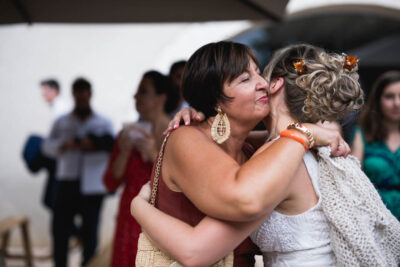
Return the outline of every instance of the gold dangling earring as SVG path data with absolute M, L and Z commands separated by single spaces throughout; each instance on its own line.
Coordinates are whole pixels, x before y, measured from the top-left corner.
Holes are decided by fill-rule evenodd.
M 214 141 L 219 144 L 221 144 L 227 140 L 230 136 L 230 124 L 227 115 L 221 111 L 220 107 L 218 107 L 217 110 L 218 113 L 214 119 L 214 120 L 211 127 L 211 136 Z

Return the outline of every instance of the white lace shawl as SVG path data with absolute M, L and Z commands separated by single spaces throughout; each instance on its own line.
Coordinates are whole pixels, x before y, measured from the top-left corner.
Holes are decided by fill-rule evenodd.
M 320 188 L 322 200 L 322 205 L 324 212 L 330 223 L 331 228 L 330 232 L 331 240 L 331 245 L 335 255 L 337 266 L 398 266 L 400 259 L 400 223 L 390 212 L 385 206 L 376 190 L 364 172 L 361 170 L 359 161 L 354 156 L 330 158 L 330 147 L 321 147 L 318 151 L 319 158 L 320 180 Z

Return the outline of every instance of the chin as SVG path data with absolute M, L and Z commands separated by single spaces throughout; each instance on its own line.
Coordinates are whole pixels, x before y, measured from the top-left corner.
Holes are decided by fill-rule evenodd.
M 388 114 L 385 116 L 388 120 L 396 122 L 400 122 L 400 115 L 396 114 Z
M 262 119 L 269 115 L 271 108 L 270 110 L 270 106 L 265 107 L 263 110 L 262 109 L 259 113 L 259 115 Z

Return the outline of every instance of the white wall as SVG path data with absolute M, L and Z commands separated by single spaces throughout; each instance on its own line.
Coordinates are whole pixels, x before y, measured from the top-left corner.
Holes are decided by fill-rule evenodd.
M 70 87 L 73 80 L 79 76 L 87 77 L 92 83 L 94 90 L 93 105 L 97 110 L 111 118 L 116 130 L 120 129 L 122 122 L 136 119 L 137 115 L 132 106 L 132 96 L 144 71 L 154 69 L 167 73 L 170 65 L 174 60 L 185 59 L 203 44 L 227 38 L 251 26 L 249 22 L 221 22 L 217 23 L 169 24 L 95 25 L 36 24 L 32 26 L 20 25 L 0 26 L 0 129 L 0 219 L 10 215 L 19 214 L 28 215 L 31 220 L 30 230 L 33 241 L 36 246 L 49 244 L 49 214 L 41 204 L 42 191 L 46 174 L 31 175 L 21 161 L 21 149 L 26 137 L 31 133 L 47 134 L 50 126 L 50 113 L 40 94 L 39 83 L 43 78 L 54 77 L 60 81 L 62 89 L 62 98 L 71 102 Z M 110 197 L 103 211 L 102 230 L 103 241 L 110 238 L 113 232 L 117 197 Z M 13 243 L 18 246 L 19 240 L 18 235 L 13 235 Z

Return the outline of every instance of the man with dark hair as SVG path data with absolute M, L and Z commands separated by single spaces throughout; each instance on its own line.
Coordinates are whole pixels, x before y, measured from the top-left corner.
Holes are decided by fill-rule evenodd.
M 59 84 L 56 80 L 52 79 L 46 79 L 48 80 L 44 80 L 40 83 L 42 87 L 43 86 L 46 86 L 51 89 L 57 92 L 58 94 L 60 90 L 59 88 Z
M 30 135 L 27 139 L 23 148 L 23 158 L 27 167 L 32 173 L 36 173 L 43 169 L 47 170 L 48 178 L 45 187 L 43 199 L 43 204 L 52 212 L 53 207 L 55 179 L 54 180 L 55 166 L 55 161 L 43 154 L 40 148 L 43 141 L 43 137 L 38 135 Z M 67 112 L 66 106 L 59 96 L 60 92 L 60 87 L 58 82 L 54 79 L 47 79 L 40 82 L 40 84 L 42 95 L 46 103 L 51 107 L 52 123 L 54 122 L 56 118 Z
M 93 256 L 97 246 L 99 217 L 103 200 L 106 190 L 102 182 L 102 178 L 113 143 L 113 132 L 111 122 L 106 118 L 93 111 L 90 102 L 92 92 L 91 85 L 84 77 L 75 80 L 72 86 L 72 92 L 74 100 L 74 110 L 58 118 L 53 125 L 49 138 L 45 140 L 42 147 L 45 154 L 55 158 L 57 162 L 56 171 L 57 188 L 55 200 L 52 232 L 53 236 L 53 246 L 55 267 L 67 267 L 68 242 L 73 228 L 74 218 L 79 215 L 82 223 L 80 232 L 83 248 L 83 258 L 82 265 L 86 265 Z
M 53 122 L 60 116 L 64 114 L 68 111 L 67 105 L 61 100 L 60 95 L 60 88 L 59 84 L 56 80 L 52 79 L 47 79 L 40 82 L 41 92 L 42 90 L 42 95 L 45 101 L 50 105 L 52 113 L 52 122 Z
M 179 100 L 177 109 L 171 113 L 170 112 L 170 117 L 172 117 L 181 109 L 189 106 L 185 100 L 183 99 L 181 87 L 182 78 L 184 70 L 185 65 L 187 61 L 185 60 L 181 60 L 173 63 L 170 68 L 169 75 L 174 84 L 179 90 Z

